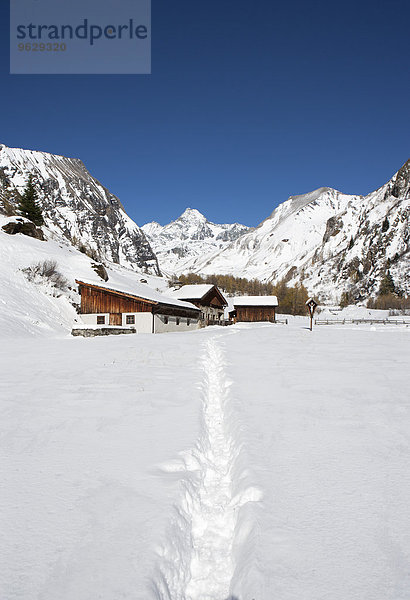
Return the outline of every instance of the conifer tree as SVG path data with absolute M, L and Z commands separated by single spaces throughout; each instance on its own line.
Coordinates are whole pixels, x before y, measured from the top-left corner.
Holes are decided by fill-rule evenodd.
M 394 294 L 396 290 L 394 282 L 389 270 L 387 270 L 385 275 L 381 281 L 379 291 L 379 296 L 384 296 L 390 294 Z
M 344 291 L 346 292 L 342 292 L 340 300 L 340 307 L 343 308 L 347 307 L 352 301 L 351 295 L 349 291 Z
M 33 222 L 35 225 L 39 226 L 43 224 L 44 222 L 41 209 L 38 203 L 38 196 L 32 181 L 32 176 L 30 175 L 25 189 L 23 194 L 19 202 L 18 206 L 20 214 Z

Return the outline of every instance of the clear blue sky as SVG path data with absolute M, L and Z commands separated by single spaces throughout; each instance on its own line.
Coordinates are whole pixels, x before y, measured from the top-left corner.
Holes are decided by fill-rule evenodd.
M 409 41 L 410 3 L 406 0 L 338 2 L 331 1 L 221 0 L 152 0 L 153 63 L 151 76 L 9 76 L 8 17 L 6 2 L 1 2 L 0 141 L 10 146 L 41 150 L 81 158 L 93 175 L 118 196 L 138 225 L 154 219 L 163 224 L 176 217 L 188 206 L 199 209 L 212 221 L 257 224 L 290 195 L 303 193 L 324 185 L 349 193 L 365 194 L 383 184 L 409 158 L 410 110 Z

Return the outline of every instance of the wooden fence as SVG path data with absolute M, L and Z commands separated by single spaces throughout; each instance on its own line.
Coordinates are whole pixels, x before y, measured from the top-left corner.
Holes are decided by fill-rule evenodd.
M 402 325 L 410 325 L 410 320 L 398 319 L 315 319 L 315 325 L 352 324 L 365 324 Z

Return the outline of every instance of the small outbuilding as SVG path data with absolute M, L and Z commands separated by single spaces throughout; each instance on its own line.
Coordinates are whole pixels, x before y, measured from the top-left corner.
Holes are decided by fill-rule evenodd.
M 223 324 L 224 320 L 224 308 L 228 305 L 227 301 L 216 285 L 210 284 L 193 284 L 184 286 L 172 293 L 174 297 L 182 301 L 186 301 L 191 303 L 201 310 L 201 318 L 203 325 Z
M 81 298 L 80 314 L 84 325 L 104 327 L 110 326 L 119 327 L 132 327 L 139 333 L 157 333 L 171 331 L 184 331 L 198 328 L 200 324 L 201 311 L 195 305 L 169 297 L 140 284 L 135 284 L 135 290 L 122 290 L 114 289 L 104 284 L 87 282 L 76 280 Z
M 241 297 L 230 298 L 230 302 L 233 306 L 233 310 L 229 312 L 230 318 L 235 322 L 260 322 L 265 321 L 272 322 L 276 322 L 276 308 L 278 305 L 277 296 L 239 296 Z

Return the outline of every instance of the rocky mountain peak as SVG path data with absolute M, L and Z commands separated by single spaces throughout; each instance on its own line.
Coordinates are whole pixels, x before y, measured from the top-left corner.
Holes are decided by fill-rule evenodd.
M 187 208 L 177 219 L 162 227 L 154 223 L 149 223 L 141 227 L 145 233 L 158 257 L 160 268 L 167 272 L 183 272 L 188 261 L 192 258 L 211 254 L 222 249 L 248 231 L 248 227 L 237 223 L 231 224 L 216 224 L 211 222 L 197 209 Z
M 393 196 L 397 198 L 401 197 L 408 198 L 410 195 L 410 159 L 408 159 L 404 165 L 400 168 L 396 175 L 393 187 L 391 192 Z
M 180 216 L 177 220 L 190 220 L 205 221 L 207 220 L 205 216 L 199 211 L 197 209 L 193 209 L 188 207 L 185 210 Z

